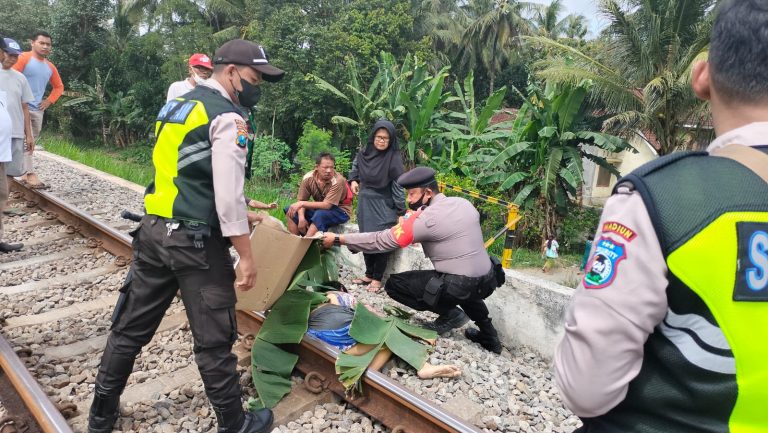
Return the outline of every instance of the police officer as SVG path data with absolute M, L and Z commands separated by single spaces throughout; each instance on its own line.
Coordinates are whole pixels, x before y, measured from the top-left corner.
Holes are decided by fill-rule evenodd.
M 89 433 L 110 432 L 117 417 L 119 400 L 138 353 L 149 342 L 178 290 L 184 303 L 194 340 L 195 357 L 206 392 L 217 418 L 219 432 L 266 432 L 272 421 L 272 412 L 266 409 L 252 413 L 243 412 L 236 357 L 230 351 L 237 337 L 234 306 L 236 302 L 234 289 L 249 290 L 256 279 L 248 237 L 249 219 L 243 193 L 248 135 L 241 107 L 253 107 L 258 100 L 260 83 L 280 81 L 285 72 L 270 65 L 262 46 L 243 40 L 231 40 L 215 52 L 213 76 L 190 92 L 167 103 L 158 114 L 155 131 L 157 139 L 153 152 L 155 175 L 145 194 L 146 213 L 133 237 L 134 260 L 113 315 L 113 325 L 99 368 L 89 420 Z M 229 250 L 230 243 L 239 253 L 241 277 L 236 281 Z
M 392 228 L 377 232 L 336 235 L 328 232 L 324 236 L 324 246 L 345 245 L 352 251 L 370 253 L 391 251 L 415 243 L 421 243 L 425 254 L 433 262 L 434 270 L 410 271 L 391 275 L 385 286 L 386 293 L 396 301 L 420 311 L 433 311 L 440 317 L 426 326 L 442 334 L 462 326 L 472 319 L 480 329 L 470 328 L 465 331 L 466 337 L 492 352 L 501 353 L 502 348 L 484 301 L 503 281 L 503 270 L 493 264 L 484 247 L 478 212 L 469 201 L 458 197 L 447 197 L 439 192 L 434 170 L 426 167 L 417 167 L 397 178 L 397 183 L 407 190 L 408 207 L 413 211 Z
M 703 152 L 679 152 L 647 164 L 621 180 L 605 206 L 584 279 L 566 313 L 565 336 L 555 354 L 555 377 L 566 405 L 584 421 L 583 432 L 755 432 L 768 430 L 768 418 L 764 407 L 768 397 L 768 233 L 768 32 L 768 4 L 763 0 L 726 0 L 719 5 L 712 33 L 708 62 L 696 64 L 691 78 L 695 95 L 710 101 L 717 139 Z

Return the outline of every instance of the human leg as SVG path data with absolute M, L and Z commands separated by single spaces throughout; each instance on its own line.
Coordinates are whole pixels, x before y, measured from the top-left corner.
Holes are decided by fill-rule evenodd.
M 204 248 L 198 249 L 191 244 L 178 246 L 181 258 L 188 257 L 199 251 L 204 256 L 205 266 L 201 266 L 193 259 L 186 263 L 178 261 L 181 265 L 174 271 L 180 283 L 182 299 L 184 303 L 193 336 L 195 359 L 209 400 L 216 415 L 220 432 L 258 432 L 266 431 L 272 423 L 272 413 L 267 409 L 250 414 L 244 412 L 242 406 L 242 395 L 236 368 L 238 358 L 230 352 L 237 337 L 235 310 L 236 297 L 234 290 L 235 275 L 227 244 L 220 233 L 215 233 L 205 240 Z
M 500 355 L 502 348 L 497 331 L 492 324 L 487 307 L 483 300 L 471 299 L 461 303 L 460 306 L 475 323 L 478 327 L 477 329 L 473 328 L 469 328 L 465 330 L 465 336 L 472 341 L 479 344 L 484 348 Z
M 390 275 L 385 285 L 385 291 L 389 297 L 398 302 L 419 311 L 433 311 L 439 314 L 447 309 L 440 309 L 440 311 L 434 311 L 434 307 L 423 301 L 424 288 L 430 279 L 438 275 L 437 271 L 431 270 L 419 270 L 415 271 L 409 271 Z
M 44 111 L 36 111 L 30 110 L 30 119 L 32 127 L 32 133 L 34 138 L 34 142 L 29 150 L 25 150 L 23 156 L 23 162 L 24 180 L 32 187 L 45 187 L 45 183 L 44 185 L 37 176 L 35 172 L 33 158 L 34 146 L 37 142 L 40 136 L 44 115 Z
M 370 277 L 372 280 L 368 287 L 368 291 L 373 292 L 378 292 L 382 287 L 383 276 L 388 262 L 389 253 L 381 253 L 377 254 L 371 254 L 372 257 L 369 259 L 371 263 L 371 270 Z
M 149 238 L 144 244 L 150 248 L 141 248 L 142 255 L 135 254 L 135 259 L 131 269 L 121 290 L 121 296 L 113 314 L 113 325 L 101 361 L 96 379 L 93 402 L 91 407 L 89 421 L 89 433 L 111 432 L 116 419 L 119 399 L 134 365 L 135 358 L 143 346 L 150 341 L 161 321 L 176 292 L 178 285 L 174 276 L 153 251 L 152 245 L 153 237 L 148 227 L 141 227 L 134 242 L 135 252 L 141 237 Z
M 0 209 L 4 209 L 7 202 L 9 192 L 7 178 L 5 174 L 6 166 L 6 162 L 0 162 Z M 18 243 L 11 243 L 1 242 L 3 233 L 2 215 L 0 212 L 0 252 L 9 252 L 16 251 L 22 248 L 24 244 Z

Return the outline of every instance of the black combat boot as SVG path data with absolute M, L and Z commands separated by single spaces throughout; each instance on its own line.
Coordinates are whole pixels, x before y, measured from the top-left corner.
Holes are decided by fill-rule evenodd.
M 240 406 L 228 408 L 219 408 L 214 406 L 213 409 L 218 421 L 218 433 L 267 433 L 273 421 L 273 415 L 271 409 L 261 409 L 254 412 L 244 412 Z
M 470 340 L 481 345 L 485 349 L 498 354 L 502 353 L 502 347 L 496 330 L 493 326 L 490 318 L 485 320 L 476 322 L 479 329 L 469 328 L 465 330 L 465 336 Z
M 88 429 L 88 433 L 111 433 L 114 425 L 119 415 L 119 403 L 120 393 L 105 389 L 97 386 L 94 392 L 94 399 L 91 406 L 90 411 Z
M 467 323 L 470 319 L 463 310 L 457 307 L 453 307 L 452 309 L 442 314 L 435 320 L 424 325 L 425 328 L 433 330 L 440 335 L 447 333 L 453 329 L 458 328 Z

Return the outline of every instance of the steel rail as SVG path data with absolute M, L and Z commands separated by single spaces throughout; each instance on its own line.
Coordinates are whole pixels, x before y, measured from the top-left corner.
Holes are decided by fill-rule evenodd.
M 364 375 L 361 395 L 350 396 L 346 394 L 343 386 L 336 378 L 335 363 L 338 353 L 336 349 L 310 336 L 305 335 L 301 344 L 289 345 L 289 349 L 300 356 L 296 368 L 304 374 L 310 388 L 330 390 L 369 415 L 381 422 L 395 433 L 437 433 L 441 432 L 472 433 L 481 432 L 474 425 L 443 410 L 433 403 L 414 393 L 380 372 L 368 369 Z M 237 310 L 238 331 L 257 335 L 265 318 L 262 313 Z
M 55 196 L 42 190 L 31 189 L 14 180 L 9 185 L 11 191 L 16 191 L 21 193 L 27 201 L 27 207 L 37 206 L 50 213 L 57 219 L 85 237 L 97 240 L 100 247 L 115 255 L 117 260 L 122 260 L 127 264 L 132 257 L 131 238 L 126 234 L 118 231 L 90 215 Z
M 303 373 L 310 388 L 332 391 L 391 429 L 393 433 L 480 433 L 479 429 L 462 419 L 441 409 L 433 403 L 414 393 L 380 372 L 369 370 L 363 376 L 363 389 L 360 395 L 351 396 L 346 394 L 342 384 L 336 378 L 335 363 L 338 353 L 336 349 L 310 336 L 305 336 L 300 344 L 293 345 L 292 350 L 300 356 L 296 368 Z M 131 238 L 50 194 L 43 191 L 30 189 L 14 180 L 11 189 L 22 193 L 26 199 L 44 210 L 54 213 L 56 218 L 72 227 L 81 234 L 101 241 L 100 246 L 116 256 L 125 258 L 127 263 L 132 254 Z M 237 311 L 237 324 L 239 333 L 257 335 L 264 318 L 263 314 L 255 312 Z M 44 393 L 42 401 L 53 405 Z
M 45 433 L 72 433 L 71 429 L 58 409 L 28 371 L 26 367 L 13 350 L 9 343 L 0 335 L 0 368 L 10 381 L 36 422 Z

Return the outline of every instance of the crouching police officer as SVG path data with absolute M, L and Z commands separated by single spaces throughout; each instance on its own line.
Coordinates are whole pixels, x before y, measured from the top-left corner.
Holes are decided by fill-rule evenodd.
M 157 139 L 153 152 L 155 177 L 146 190 L 144 201 L 147 214 L 142 219 L 133 239 L 134 260 L 113 315 L 113 324 L 97 375 L 88 431 L 92 433 L 111 432 L 118 415 L 119 400 L 138 353 L 151 339 L 179 289 L 194 339 L 195 358 L 207 394 L 217 418 L 219 432 L 266 432 L 272 423 L 272 413 L 267 408 L 250 414 L 243 411 L 236 356 L 230 352 L 237 337 L 234 306 L 236 302 L 234 289 L 249 290 L 256 279 L 248 237 L 249 219 L 243 193 L 248 136 L 241 106 L 252 107 L 258 101 L 259 87 L 263 80 L 274 82 L 281 79 L 285 72 L 270 65 L 262 46 L 243 40 L 233 40 L 224 44 L 215 52 L 213 76 L 190 92 L 167 103 L 159 113 L 155 130 Z M 230 243 L 239 253 L 241 278 L 236 282 L 229 250 Z
M 433 311 L 440 317 L 426 326 L 442 334 L 462 326 L 472 319 L 480 329 L 469 328 L 465 332 L 466 337 L 492 352 L 501 353 L 502 347 L 484 301 L 504 280 L 504 273 L 499 262 L 492 262 L 484 247 L 478 212 L 468 200 L 456 197 L 447 197 L 439 192 L 434 170 L 426 167 L 418 167 L 398 177 L 397 183 L 407 190 L 408 205 L 412 211 L 393 228 L 377 232 L 336 235 L 332 233 L 325 233 L 324 246 L 345 245 L 352 251 L 370 253 L 391 251 L 415 243 L 421 243 L 425 254 L 433 262 L 434 270 L 410 271 L 391 275 L 385 286 L 386 293 L 396 301 L 420 311 Z
M 720 3 L 713 28 L 708 61 L 696 64 L 691 77 L 695 95 L 710 101 L 714 127 L 718 137 L 705 152 L 678 152 L 645 165 L 619 182 L 612 197 L 606 202 L 584 280 L 576 291 L 566 315 L 565 335 L 555 355 L 555 377 L 566 405 L 585 422 L 580 432 L 674 433 L 768 432 L 768 416 L 764 408 L 768 397 L 768 161 L 768 3 L 764 0 L 727 0 Z

